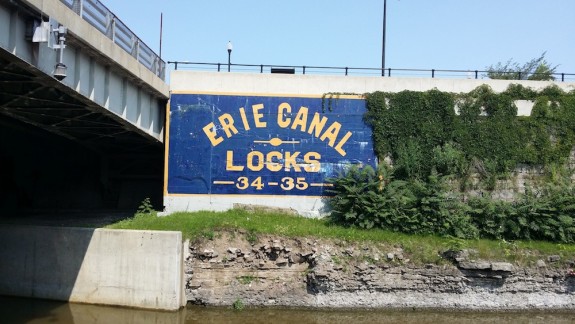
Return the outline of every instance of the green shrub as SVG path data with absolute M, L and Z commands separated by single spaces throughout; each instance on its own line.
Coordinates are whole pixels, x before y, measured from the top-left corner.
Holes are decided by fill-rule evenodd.
M 478 238 L 478 231 L 473 225 L 467 211 L 466 205 L 461 202 L 459 196 L 449 190 L 443 178 L 433 174 L 428 177 L 428 182 L 416 181 L 412 182 L 411 186 L 416 197 L 417 205 L 415 209 L 419 219 L 422 234 L 434 234 L 442 236 L 448 236 L 460 238 Z
M 430 176 L 427 182 L 416 180 L 410 182 L 393 179 L 393 170 L 387 166 L 382 166 L 375 170 L 368 166 L 362 169 L 356 168 L 350 169 L 347 174 L 335 179 L 330 180 L 334 185 L 332 192 L 334 196 L 329 200 L 331 209 L 331 220 L 335 223 L 369 229 L 374 227 L 411 234 L 432 234 L 465 238 L 477 238 L 478 231 L 474 227 L 465 212 L 465 208 L 454 195 L 449 193 L 443 179 L 435 175 Z
M 362 169 L 353 168 L 346 174 L 338 178 L 329 180 L 334 184 L 332 191 L 335 195 L 329 200 L 332 210 L 331 221 L 338 224 L 368 229 L 378 228 L 410 234 L 432 234 L 446 237 L 465 238 L 485 238 L 501 240 L 542 240 L 567 243 L 575 243 L 575 187 L 570 184 L 547 185 L 537 192 L 529 188 L 514 202 L 499 201 L 488 197 L 474 197 L 464 204 L 457 195 L 449 191 L 443 178 L 433 173 L 426 182 L 420 180 L 406 181 L 393 179 L 393 171 L 388 167 L 381 167 L 377 170 L 366 167 Z
M 483 238 L 511 240 L 542 240 L 567 243 L 575 243 L 575 188 L 571 185 L 547 185 L 538 191 L 529 188 L 514 202 L 497 201 L 490 198 L 473 198 L 468 202 L 470 215 L 475 227 L 479 229 L 479 235 Z
M 542 240 L 571 243 L 575 242 L 575 190 L 572 185 L 568 187 L 564 186 L 547 185 L 538 192 L 528 189 L 519 200 L 514 203 L 515 211 L 515 217 L 508 220 L 509 223 L 507 236 L 511 239 L 521 239 Z
M 382 164 L 376 171 L 369 166 L 363 168 L 353 167 L 345 174 L 337 178 L 328 180 L 334 185 L 332 192 L 335 194 L 329 201 L 331 209 L 331 220 L 336 223 L 357 226 L 361 228 L 385 227 L 381 218 L 380 212 L 384 212 L 394 207 L 396 212 L 402 210 L 404 205 L 408 204 L 409 199 L 407 194 L 403 190 L 405 183 L 393 181 L 394 185 L 389 185 L 392 181 L 388 168 Z M 392 197 L 393 201 L 389 200 L 390 192 Z
M 496 239 L 497 240 L 506 238 L 506 229 L 508 225 L 506 221 L 512 218 L 514 213 L 512 204 L 507 202 L 484 197 L 473 197 L 467 202 L 468 209 L 468 213 L 474 226 L 479 230 L 479 236 L 483 238 Z

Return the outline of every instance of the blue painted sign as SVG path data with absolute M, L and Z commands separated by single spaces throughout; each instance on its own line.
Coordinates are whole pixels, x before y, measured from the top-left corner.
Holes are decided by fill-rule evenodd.
M 169 146 L 167 182 L 168 194 L 234 194 L 326 196 L 331 185 L 325 181 L 331 177 L 336 177 L 352 165 L 375 165 L 376 161 L 373 150 L 371 129 L 362 121 L 366 109 L 364 100 L 357 98 L 321 99 L 323 98 L 220 95 L 190 94 L 172 94 L 170 100 Z M 330 109 L 326 108 L 327 100 L 331 100 Z

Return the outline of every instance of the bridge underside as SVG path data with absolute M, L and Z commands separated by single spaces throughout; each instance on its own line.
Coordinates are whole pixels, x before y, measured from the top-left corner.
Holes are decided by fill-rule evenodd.
M 149 197 L 157 208 L 162 206 L 163 143 L 143 134 L 114 114 L 97 106 L 88 99 L 39 70 L 0 48 L 0 197 L 1 215 L 12 215 L 22 213 L 49 213 L 69 211 L 104 210 L 134 210 L 144 198 Z

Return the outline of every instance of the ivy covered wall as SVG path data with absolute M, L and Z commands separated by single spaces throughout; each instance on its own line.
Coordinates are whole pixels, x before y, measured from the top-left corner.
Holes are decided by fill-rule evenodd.
M 404 179 L 426 179 L 433 172 L 443 175 L 450 175 L 459 180 L 463 190 L 467 189 L 470 176 L 474 174 L 480 177 L 483 189 L 493 190 L 497 179 L 505 179 L 520 165 L 543 167 L 545 174 L 551 177 L 557 176 L 557 172 L 563 172 L 571 151 L 575 144 L 575 91 L 567 93 L 556 87 L 549 87 L 537 92 L 523 86 L 511 84 L 506 91 L 497 94 L 486 84 L 468 93 L 456 94 L 432 90 L 424 92 L 404 91 L 398 93 L 374 92 L 366 95 L 368 112 L 365 117 L 367 121 L 373 128 L 375 152 L 381 160 L 389 157 L 393 161 L 396 177 Z M 530 116 L 517 116 L 517 100 L 527 100 L 534 103 Z
M 379 160 L 391 163 L 380 163 L 378 169 L 367 168 L 353 168 L 338 178 L 332 179 L 334 196 L 329 200 L 332 220 L 337 223 L 364 228 L 379 228 L 413 234 L 428 234 L 466 238 L 486 238 L 510 240 L 543 240 L 571 243 L 575 242 L 575 186 L 572 179 L 573 170 L 569 161 L 575 142 L 575 91 L 565 92 L 554 86 L 537 91 L 513 84 L 505 91 L 496 94 L 488 85 L 481 85 L 469 93 L 457 94 L 431 90 L 422 92 L 404 91 L 396 93 L 374 92 L 366 95 L 368 111 L 365 116 L 366 122 L 373 127 L 374 148 Z M 501 200 L 493 194 L 502 188 L 497 187 L 515 177 L 519 166 L 523 169 L 538 170 L 536 176 L 522 179 L 521 189 L 514 188 L 511 199 Z M 532 102 L 531 113 L 518 116 L 518 103 Z

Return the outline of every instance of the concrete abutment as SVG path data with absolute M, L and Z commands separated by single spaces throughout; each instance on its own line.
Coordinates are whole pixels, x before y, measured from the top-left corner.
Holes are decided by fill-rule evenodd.
M 97 229 L 79 228 L 23 226 L 2 226 L 0 232 L 0 295 L 39 298 L 91 304 L 98 304 L 162 310 L 177 310 L 186 304 L 183 279 L 183 246 L 181 232 Z

